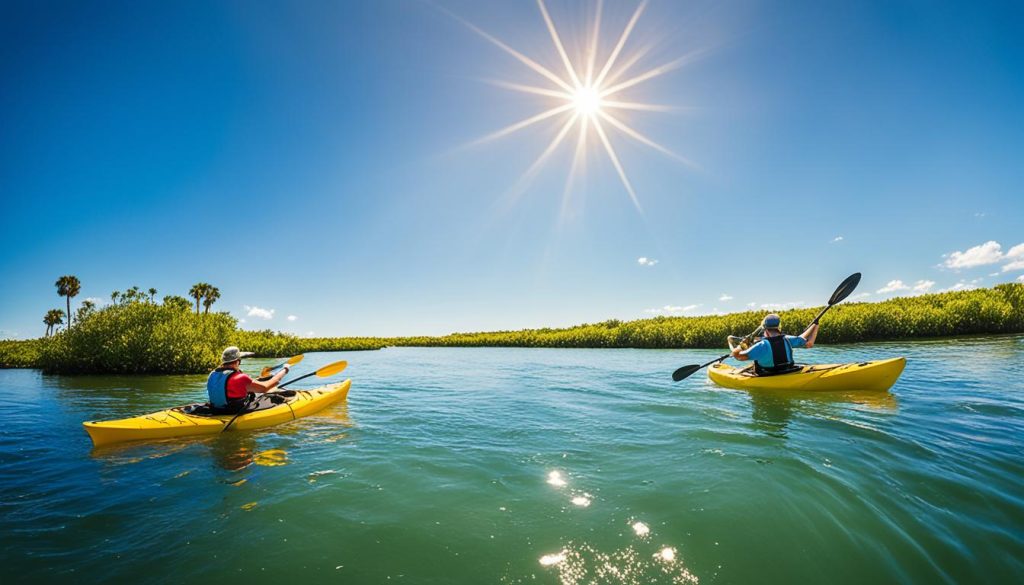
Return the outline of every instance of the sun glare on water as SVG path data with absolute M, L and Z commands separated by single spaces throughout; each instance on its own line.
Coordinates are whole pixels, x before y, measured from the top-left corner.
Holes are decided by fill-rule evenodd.
M 602 149 L 636 208 L 643 210 L 611 139 L 623 135 L 687 165 L 693 164 L 670 151 L 633 128 L 622 119 L 625 111 L 663 112 L 674 109 L 668 106 L 632 101 L 624 95 L 626 91 L 676 68 L 691 59 L 692 54 L 647 70 L 633 72 L 651 46 L 632 51 L 627 49 L 631 35 L 647 4 L 646 0 L 636 8 L 613 44 L 601 42 L 602 0 L 596 0 L 595 16 L 581 42 L 569 46 L 584 46 L 582 58 L 571 59 L 544 1 L 537 0 L 539 11 L 565 72 L 557 73 L 477 27 L 461 19 L 472 30 L 513 57 L 543 79 L 542 85 L 532 85 L 491 79 L 492 84 L 511 90 L 543 97 L 550 106 L 535 115 L 510 125 L 478 140 L 475 144 L 501 138 L 543 121 L 555 121 L 558 128 L 556 135 L 524 174 L 520 183 L 528 182 L 574 130 L 575 150 L 563 195 L 563 203 L 568 200 L 576 175 L 582 171 L 589 145 L 594 142 Z

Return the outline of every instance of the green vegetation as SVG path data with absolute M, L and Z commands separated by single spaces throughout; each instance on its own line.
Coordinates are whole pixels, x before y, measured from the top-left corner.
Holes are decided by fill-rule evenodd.
M 1024 332 L 1024 285 L 1013 283 L 989 288 L 892 299 L 877 303 L 845 303 L 835 306 L 822 321 L 818 343 L 840 343 L 981 334 Z M 387 340 L 388 345 L 556 347 L 724 348 L 726 335 L 748 333 L 756 328 L 764 314 L 764 310 L 730 314 L 690 317 L 661 317 L 624 322 L 614 320 L 562 329 L 539 329 L 484 333 L 460 333 L 439 337 L 407 338 Z M 800 333 L 822 307 L 780 311 L 784 329 L 791 333 Z
M 702 348 L 722 348 L 728 334 L 744 334 L 757 328 L 764 311 L 693 317 L 660 317 L 625 322 L 613 320 L 561 329 L 540 329 L 476 333 L 457 333 L 440 337 L 360 338 L 305 338 L 269 331 L 245 331 L 237 329 L 237 321 L 226 312 L 209 313 L 209 308 L 219 295 L 202 288 L 196 299 L 196 313 L 190 300 L 174 295 L 164 296 L 162 305 L 155 302 L 156 290 L 145 293 L 134 287 L 113 294 L 114 304 L 98 309 L 86 300 L 78 310 L 74 324 L 52 336 L 29 341 L 0 341 L 0 367 L 38 367 L 60 373 L 204 373 L 218 363 L 221 349 L 232 344 L 263 357 L 279 357 L 319 351 L 344 351 L 378 349 L 387 346 L 431 346 Z M 833 308 L 823 320 L 818 343 L 835 343 L 1024 332 L 1024 284 L 1014 283 L 989 288 L 892 299 L 877 303 L 844 303 Z M 784 330 L 797 334 L 816 314 L 819 307 L 781 311 Z M 62 322 L 65 311 L 54 308 L 55 325 Z M 207 312 L 198 313 L 199 304 L 206 305 Z

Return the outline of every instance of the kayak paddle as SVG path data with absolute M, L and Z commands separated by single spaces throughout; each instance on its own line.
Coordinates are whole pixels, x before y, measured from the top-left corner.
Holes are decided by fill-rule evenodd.
M 337 374 L 344 370 L 348 366 L 347 361 L 342 360 L 322 367 L 314 372 L 295 378 L 286 383 L 277 386 L 278 389 L 282 388 L 287 385 L 292 383 L 312 376 L 327 377 Z M 243 414 L 250 411 L 244 409 L 235 415 L 224 427 L 221 432 L 227 431 L 234 421 Z M 261 393 L 267 395 L 274 395 L 276 392 Z M 257 398 L 261 395 L 257 394 Z
M 297 364 L 303 360 L 305 354 L 300 354 L 290 358 L 286 362 L 270 367 L 264 367 L 260 374 L 259 379 L 263 379 L 268 377 L 275 371 L 286 365 L 292 366 Z
M 342 360 L 322 367 L 314 372 L 300 376 L 278 386 L 279 389 L 298 381 L 312 376 L 323 377 L 329 377 L 337 374 L 344 370 L 348 365 L 347 361 Z
M 815 318 L 811 324 L 817 324 L 822 316 L 832 307 L 848 297 L 858 285 L 861 278 L 861 273 L 857 272 L 848 277 L 839 285 L 830 298 L 827 305 Z M 673 380 L 678 382 L 682 380 L 703 368 L 712 364 L 723 360 L 731 356 L 731 352 L 720 357 L 701 365 L 690 365 L 684 366 L 676 370 L 672 375 Z M 758 330 L 745 338 L 747 341 L 755 336 Z

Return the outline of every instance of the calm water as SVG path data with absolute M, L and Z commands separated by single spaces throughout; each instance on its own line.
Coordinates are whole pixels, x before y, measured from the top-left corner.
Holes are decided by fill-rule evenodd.
M 948 342 L 898 343 L 819 348 L 801 354 L 809 361 L 828 363 L 907 355 L 908 367 L 890 395 L 778 397 L 716 388 L 701 375 L 673 384 L 669 374 L 681 364 L 708 360 L 716 351 L 485 349 L 388 349 L 378 352 L 308 355 L 300 372 L 344 357 L 354 382 L 348 401 L 318 416 L 269 430 L 93 451 L 81 420 L 124 417 L 202 398 L 204 377 L 56 377 L 25 370 L 0 371 L 0 555 L 5 581 L 197 583 L 523 583 L 1021 583 L 1024 575 L 1024 336 Z

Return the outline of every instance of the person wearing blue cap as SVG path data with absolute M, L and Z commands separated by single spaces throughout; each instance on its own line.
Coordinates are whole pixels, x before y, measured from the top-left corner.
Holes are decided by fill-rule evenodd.
M 812 348 L 818 332 L 818 323 L 812 323 L 800 336 L 784 335 L 781 330 L 781 318 L 776 314 L 768 314 L 763 320 L 762 324 L 764 331 L 765 337 L 748 348 L 736 347 L 732 350 L 732 356 L 739 361 L 754 360 L 754 370 L 757 375 L 769 375 L 785 373 L 795 369 L 795 363 L 793 359 L 793 348 Z

